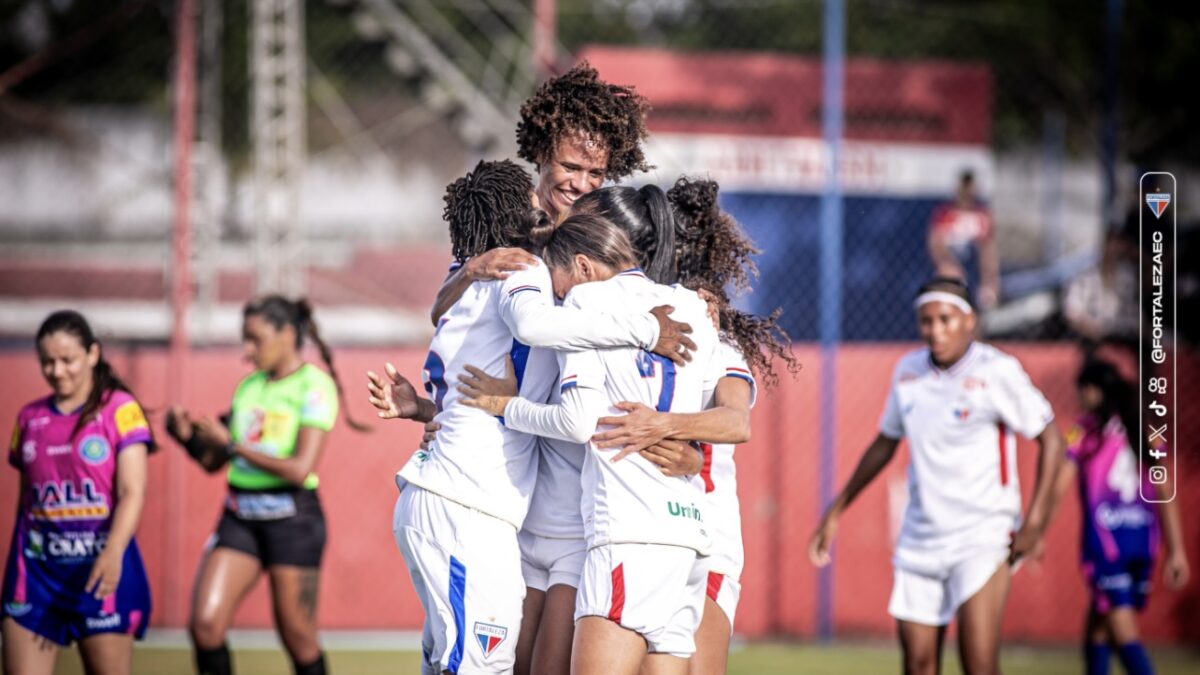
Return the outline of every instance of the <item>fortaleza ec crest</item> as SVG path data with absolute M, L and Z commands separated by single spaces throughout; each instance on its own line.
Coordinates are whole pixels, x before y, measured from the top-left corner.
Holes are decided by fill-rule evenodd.
M 497 625 L 480 622 L 475 622 L 473 630 L 475 636 L 486 658 L 490 657 L 504 640 L 507 635 L 507 628 Z
M 1156 219 L 1161 218 L 1161 216 L 1170 203 L 1171 197 L 1170 193 L 1147 193 L 1145 197 L 1147 204 L 1154 213 Z

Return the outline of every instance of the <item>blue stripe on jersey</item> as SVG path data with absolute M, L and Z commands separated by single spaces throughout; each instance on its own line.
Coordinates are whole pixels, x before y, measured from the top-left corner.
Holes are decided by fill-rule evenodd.
M 464 264 L 456 261 L 449 266 L 447 275 L 445 280 L 449 280 L 463 265 Z
M 727 372 L 724 377 L 732 377 L 742 379 L 752 385 L 754 385 L 754 381 L 752 377 L 741 373 L 735 372 Z
M 571 375 L 562 379 L 560 387 L 560 394 L 568 390 L 577 386 L 577 375 Z
M 457 673 L 461 664 L 464 648 L 465 622 L 465 580 L 466 572 L 464 564 L 453 556 L 450 556 L 450 565 L 449 599 L 453 615 L 456 633 L 454 646 L 451 652 L 446 668 L 450 673 Z
M 645 277 L 643 270 L 639 267 L 635 267 L 623 271 L 618 274 L 618 276 L 638 276 Z
M 540 293 L 541 289 L 534 285 L 525 285 L 510 290 L 508 294 L 510 297 L 518 293 L 525 291 L 534 291 Z
M 521 389 L 528 359 L 530 347 L 514 339 L 512 345 L 510 352 L 510 356 L 514 366 L 514 370 L 517 382 L 518 396 Z M 504 416 L 496 416 L 502 425 L 505 423 Z
M 529 354 L 530 347 L 514 339 L 512 345 L 510 352 L 510 356 L 513 362 L 517 382 L 518 394 L 522 386 Z

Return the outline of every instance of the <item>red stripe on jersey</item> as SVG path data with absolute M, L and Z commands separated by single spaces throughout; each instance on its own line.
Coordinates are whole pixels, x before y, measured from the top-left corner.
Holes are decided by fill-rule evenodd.
M 716 602 L 725 577 L 723 574 L 710 571 L 707 578 L 707 597 Z
M 1000 464 L 1000 482 L 1002 486 L 1006 486 L 1008 482 L 1008 474 L 1006 446 L 1006 428 L 1005 424 L 1001 422 L 998 426 L 999 460 Z
M 703 480 L 706 494 L 715 491 L 715 486 L 711 478 L 713 458 L 714 454 L 712 445 L 707 443 L 699 443 L 698 446 L 703 456 L 703 463 L 700 476 Z
M 612 599 L 608 619 L 618 623 L 621 621 L 625 599 L 625 588 L 623 574 L 623 562 L 611 571 L 612 583 Z

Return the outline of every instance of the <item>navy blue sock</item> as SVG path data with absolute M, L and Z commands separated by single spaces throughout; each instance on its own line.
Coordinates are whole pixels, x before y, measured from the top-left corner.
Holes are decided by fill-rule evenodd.
M 232 664 L 229 650 L 226 644 L 222 644 L 219 648 L 211 649 L 195 648 L 195 657 L 197 670 L 200 675 L 232 675 Z
M 298 675 L 326 675 L 326 666 L 323 651 L 314 662 L 307 664 L 300 664 L 293 661 L 294 674 Z
M 1128 675 L 1154 675 L 1154 670 L 1147 652 L 1140 642 L 1118 645 L 1118 655 L 1123 667 Z
M 1086 675 L 1108 675 L 1110 664 L 1110 649 L 1108 644 L 1099 644 L 1088 642 L 1085 646 L 1084 650 L 1086 670 Z

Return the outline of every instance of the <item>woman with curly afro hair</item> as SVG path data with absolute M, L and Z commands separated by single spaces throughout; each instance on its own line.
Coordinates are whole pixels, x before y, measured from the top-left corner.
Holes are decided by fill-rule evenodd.
M 579 197 L 599 188 L 607 180 L 620 181 L 636 171 L 650 170 L 641 146 L 646 137 L 645 119 L 650 109 L 649 102 L 631 87 L 611 84 L 600 79 L 597 71 L 584 61 L 565 73 L 542 84 L 521 108 L 517 132 L 518 154 L 537 168 L 536 194 L 539 206 L 556 221 L 561 221 Z M 502 279 L 532 263 L 531 255 L 521 249 L 499 248 L 472 258 L 455 271 L 440 290 L 431 313 L 432 322 L 436 326 L 440 318 L 474 281 Z

